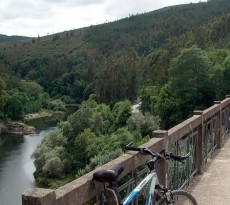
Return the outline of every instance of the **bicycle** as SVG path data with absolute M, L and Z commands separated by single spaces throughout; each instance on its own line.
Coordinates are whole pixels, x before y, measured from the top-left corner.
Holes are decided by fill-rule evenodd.
M 100 182 L 104 183 L 106 200 L 108 205 L 128 205 L 132 200 L 136 198 L 136 197 L 145 186 L 150 182 L 150 186 L 147 195 L 145 204 L 148 205 L 198 205 L 196 199 L 189 193 L 183 190 L 168 190 L 168 188 L 160 184 L 159 185 L 156 169 L 155 169 L 157 162 L 162 159 L 168 159 L 166 160 L 172 159 L 177 161 L 182 162 L 189 157 L 190 153 L 184 156 L 179 156 L 169 152 L 164 152 L 163 154 L 157 153 L 147 148 L 131 147 L 132 143 L 125 146 L 125 149 L 139 152 L 144 155 L 149 155 L 153 158 L 147 163 L 149 169 L 149 173 L 141 181 L 131 192 L 126 198 L 122 200 L 118 190 L 117 180 L 119 176 L 124 170 L 124 169 L 121 165 L 117 165 L 107 170 L 102 170 L 98 171 L 93 174 L 93 179 Z M 105 187 L 106 183 L 110 184 Z

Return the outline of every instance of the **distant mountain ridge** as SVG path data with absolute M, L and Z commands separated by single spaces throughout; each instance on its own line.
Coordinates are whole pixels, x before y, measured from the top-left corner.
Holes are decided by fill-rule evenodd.
M 220 23 L 227 27 L 227 23 L 223 19 L 229 14 L 230 6 L 229 0 L 209 0 L 206 2 L 194 3 L 171 6 L 143 14 L 130 15 L 130 16 L 116 21 L 72 30 L 36 38 L 23 37 L 19 36 L 8 36 L 0 35 L 0 43 L 0 51 L 6 51 L 15 55 L 25 56 L 29 55 L 35 57 L 43 55 L 65 55 L 76 54 L 80 59 L 79 55 L 84 54 L 89 57 L 95 56 L 99 54 L 121 49 L 128 49 L 132 48 L 141 55 L 146 55 L 161 48 L 166 48 L 170 41 L 181 38 L 177 43 L 184 44 L 196 44 L 202 48 L 209 47 L 212 42 L 216 43 L 215 38 L 218 38 L 218 27 L 221 27 Z M 228 30 L 224 32 L 224 45 L 230 38 L 227 34 Z M 1 37 L 6 37 L 7 41 L 3 41 Z M 21 42 L 16 39 L 26 40 Z M 180 45 L 183 47 L 186 45 Z
M 15 41 L 26 40 L 31 39 L 31 37 L 21 36 L 15 35 L 9 36 L 1 34 L 0 35 L 0 43 L 5 42 L 10 42 Z

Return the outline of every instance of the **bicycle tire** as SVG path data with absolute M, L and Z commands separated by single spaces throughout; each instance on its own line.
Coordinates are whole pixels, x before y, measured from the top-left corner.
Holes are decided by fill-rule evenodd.
M 173 198 L 175 202 L 172 204 L 177 205 L 198 205 L 198 204 L 195 198 L 189 193 L 185 191 L 181 190 L 174 190 L 176 191 L 172 191 Z M 159 205 L 167 205 L 166 196 L 165 196 L 156 204 Z

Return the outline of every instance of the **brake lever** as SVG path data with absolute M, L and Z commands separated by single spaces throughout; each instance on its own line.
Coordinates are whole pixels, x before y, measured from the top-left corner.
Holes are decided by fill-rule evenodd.
M 132 142 L 131 142 L 126 145 L 125 146 L 125 147 L 129 147 L 134 143 Z
M 168 153 L 169 152 L 165 153 L 164 154 L 165 159 L 170 160 L 168 159 L 173 159 L 182 163 L 184 163 L 184 159 L 185 160 L 192 154 L 190 152 L 184 156 L 178 156 L 170 152 Z
M 190 152 L 184 156 L 181 156 L 180 162 L 185 163 L 183 161 L 187 159 L 191 154 Z

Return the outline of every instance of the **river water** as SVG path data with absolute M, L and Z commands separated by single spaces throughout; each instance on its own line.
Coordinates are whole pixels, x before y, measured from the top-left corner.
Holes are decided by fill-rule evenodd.
M 21 195 L 25 190 L 29 188 L 36 187 L 35 181 L 33 175 L 35 168 L 33 164 L 33 159 L 31 159 L 31 155 L 36 146 L 40 143 L 44 136 L 51 132 L 54 128 L 48 128 L 40 131 L 36 134 L 20 136 L 6 135 L 0 135 L 0 205 L 22 205 L 21 199 Z

